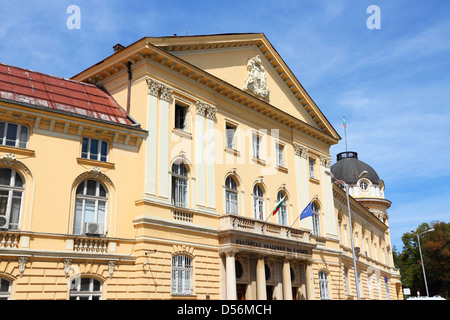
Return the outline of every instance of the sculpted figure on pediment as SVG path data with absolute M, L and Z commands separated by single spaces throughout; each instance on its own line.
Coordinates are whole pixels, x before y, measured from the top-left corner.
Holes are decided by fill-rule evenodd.
M 270 91 L 267 85 L 265 68 L 262 65 L 259 55 L 250 59 L 247 64 L 248 75 L 245 83 L 244 90 L 248 90 L 264 100 L 269 101 L 269 95 Z

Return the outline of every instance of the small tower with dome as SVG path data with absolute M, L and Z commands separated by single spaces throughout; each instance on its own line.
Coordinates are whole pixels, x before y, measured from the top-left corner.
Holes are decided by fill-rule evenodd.
M 349 193 L 350 195 L 387 225 L 388 223 L 388 217 L 387 210 L 391 205 L 391 201 L 385 199 L 384 194 L 385 186 L 383 180 L 380 179 L 376 171 L 368 164 L 358 159 L 358 154 L 353 151 L 347 151 L 337 154 L 337 162 L 332 165 L 330 169 L 335 178 L 343 181 L 349 185 Z M 363 174 L 365 170 L 367 172 Z

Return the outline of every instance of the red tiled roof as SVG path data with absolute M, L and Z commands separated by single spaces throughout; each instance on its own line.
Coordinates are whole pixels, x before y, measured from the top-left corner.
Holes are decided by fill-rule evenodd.
M 125 125 L 133 125 L 133 122 L 129 119 L 125 110 L 109 95 L 95 85 L 44 74 L 0 63 L 0 98 L 4 99 L 75 114 L 76 115 L 115 123 Z

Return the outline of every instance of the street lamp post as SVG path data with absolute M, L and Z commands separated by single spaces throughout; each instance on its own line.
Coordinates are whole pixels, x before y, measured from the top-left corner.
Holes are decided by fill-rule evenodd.
M 422 255 L 420 243 L 420 236 L 425 233 L 429 232 L 434 231 L 434 228 L 433 228 L 419 234 L 415 233 L 414 230 L 411 229 L 411 233 L 417 236 L 418 243 L 420 256 L 421 260 L 422 267 L 424 279 L 427 296 L 428 297 L 429 295 L 427 283 L 425 271 Z
M 349 185 L 345 182 L 336 178 L 330 171 L 325 171 L 325 173 L 335 179 L 335 181 L 341 184 L 345 187 L 347 202 L 347 206 L 349 218 L 350 230 L 351 238 L 352 254 L 354 267 L 355 277 L 356 288 L 357 296 L 357 300 L 360 300 L 360 285 L 358 279 L 359 278 L 357 268 L 355 251 L 353 234 L 352 223 L 352 218 L 350 205 L 349 194 Z M 359 176 L 357 180 L 367 174 L 367 171 L 363 171 Z

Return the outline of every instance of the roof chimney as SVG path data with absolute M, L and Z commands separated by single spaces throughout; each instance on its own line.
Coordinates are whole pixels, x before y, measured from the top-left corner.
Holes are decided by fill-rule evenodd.
M 116 53 L 124 49 L 125 47 L 122 45 L 118 43 L 119 44 L 117 44 L 113 46 L 114 52 L 115 53 Z

